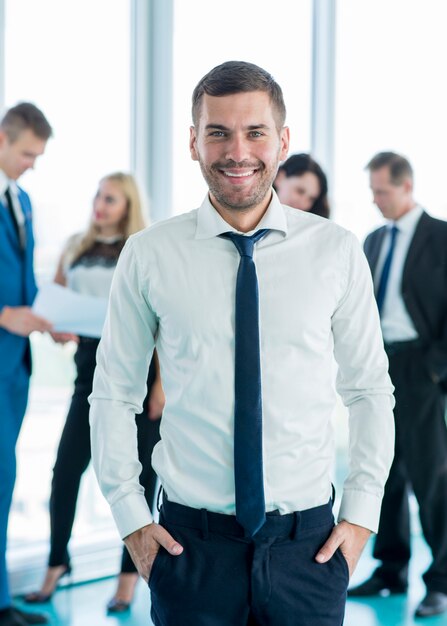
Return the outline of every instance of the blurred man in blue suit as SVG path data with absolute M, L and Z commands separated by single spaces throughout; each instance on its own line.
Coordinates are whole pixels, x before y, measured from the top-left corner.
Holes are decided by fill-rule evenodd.
M 0 123 L 0 626 L 20 626 L 48 621 L 42 615 L 23 612 L 12 606 L 9 592 L 6 567 L 6 544 L 8 519 L 16 473 L 15 447 L 26 408 L 31 367 L 29 335 L 34 331 L 51 331 L 51 324 L 33 313 L 31 308 L 36 292 L 36 286 L 33 269 L 33 254 L 32 209 L 29 197 L 16 183 L 17 179 L 35 164 L 36 159 L 43 154 L 48 140 L 52 134 L 52 129 L 42 112 L 32 104 L 23 102 L 7 111 Z

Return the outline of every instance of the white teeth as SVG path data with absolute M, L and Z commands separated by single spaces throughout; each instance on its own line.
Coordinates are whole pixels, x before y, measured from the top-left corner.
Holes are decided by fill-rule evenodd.
M 243 177 L 250 176 L 254 174 L 254 170 L 251 171 L 243 173 L 238 173 L 238 174 L 225 171 L 224 172 L 225 175 L 231 177 Z

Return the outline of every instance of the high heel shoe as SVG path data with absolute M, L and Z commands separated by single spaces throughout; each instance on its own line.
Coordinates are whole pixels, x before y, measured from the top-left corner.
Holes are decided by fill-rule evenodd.
M 126 602 L 115 597 L 113 597 L 107 604 L 106 608 L 108 613 L 121 613 L 125 612 L 129 610 L 132 602 Z
M 71 566 L 67 565 L 65 570 L 55 579 L 52 591 L 49 593 L 44 593 L 41 591 L 32 592 L 24 596 L 24 602 L 31 604 L 40 604 L 48 602 L 52 597 L 57 587 L 59 582 L 63 577 L 71 574 Z
M 129 610 L 133 599 L 137 583 L 138 583 L 138 574 L 131 572 L 121 572 L 118 578 L 118 584 L 115 593 L 111 599 L 107 604 L 106 609 L 109 614 L 123 613 Z

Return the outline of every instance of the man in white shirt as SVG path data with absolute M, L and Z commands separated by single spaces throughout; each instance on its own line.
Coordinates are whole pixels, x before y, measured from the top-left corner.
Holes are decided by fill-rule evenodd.
M 423 577 L 428 591 L 415 612 L 419 618 L 447 611 L 447 436 L 443 382 L 447 374 L 447 223 L 430 217 L 415 201 L 413 195 L 413 171 L 407 158 L 392 152 L 384 152 L 376 155 L 368 165 L 374 201 L 389 224 L 369 234 L 365 244 L 365 251 L 373 274 L 385 345 L 390 363 L 390 374 L 395 387 L 396 404 L 394 411 L 396 427 L 395 457 L 386 486 L 379 527 L 373 555 L 382 562 L 370 579 L 349 591 L 352 596 L 369 596 L 384 593 L 405 593 L 408 585 L 408 568 L 411 552 L 410 537 L 409 489 L 413 490 L 418 502 L 422 529 L 434 559 Z
M 92 457 L 102 490 L 110 502 L 115 520 L 140 572 L 151 588 L 153 622 L 158 626 L 277 625 L 333 626 L 342 624 L 349 577 L 370 534 L 377 527 L 383 488 L 391 462 L 393 446 L 392 392 L 368 266 L 358 243 L 350 233 L 322 218 L 281 205 L 271 187 L 280 161 L 287 156 L 289 137 L 281 88 L 265 70 L 245 62 L 227 62 L 211 70 L 194 88 L 190 145 L 191 157 L 198 162 L 210 190 L 199 209 L 162 222 L 129 239 L 116 269 L 91 399 Z M 145 392 L 144 374 L 155 344 L 159 355 L 162 378 L 167 400 L 161 428 L 162 438 L 152 457 L 164 491 L 159 524 L 154 523 L 139 486 L 134 413 L 140 411 Z M 339 364 L 337 387 L 350 412 L 351 466 L 344 488 L 338 525 L 333 524 L 330 478 L 334 449 L 331 419 L 334 410 L 333 357 Z

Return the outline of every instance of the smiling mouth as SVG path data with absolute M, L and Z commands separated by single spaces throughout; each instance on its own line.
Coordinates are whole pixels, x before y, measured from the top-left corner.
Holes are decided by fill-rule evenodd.
M 238 179 L 243 179 L 252 177 L 258 170 L 256 169 L 246 171 L 242 172 L 237 172 L 226 170 L 220 170 L 223 175 L 229 178 Z
M 239 173 L 235 173 L 224 171 L 224 173 L 226 176 L 233 177 L 241 177 L 250 176 L 254 174 L 254 170 L 253 170 L 249 172 Z

